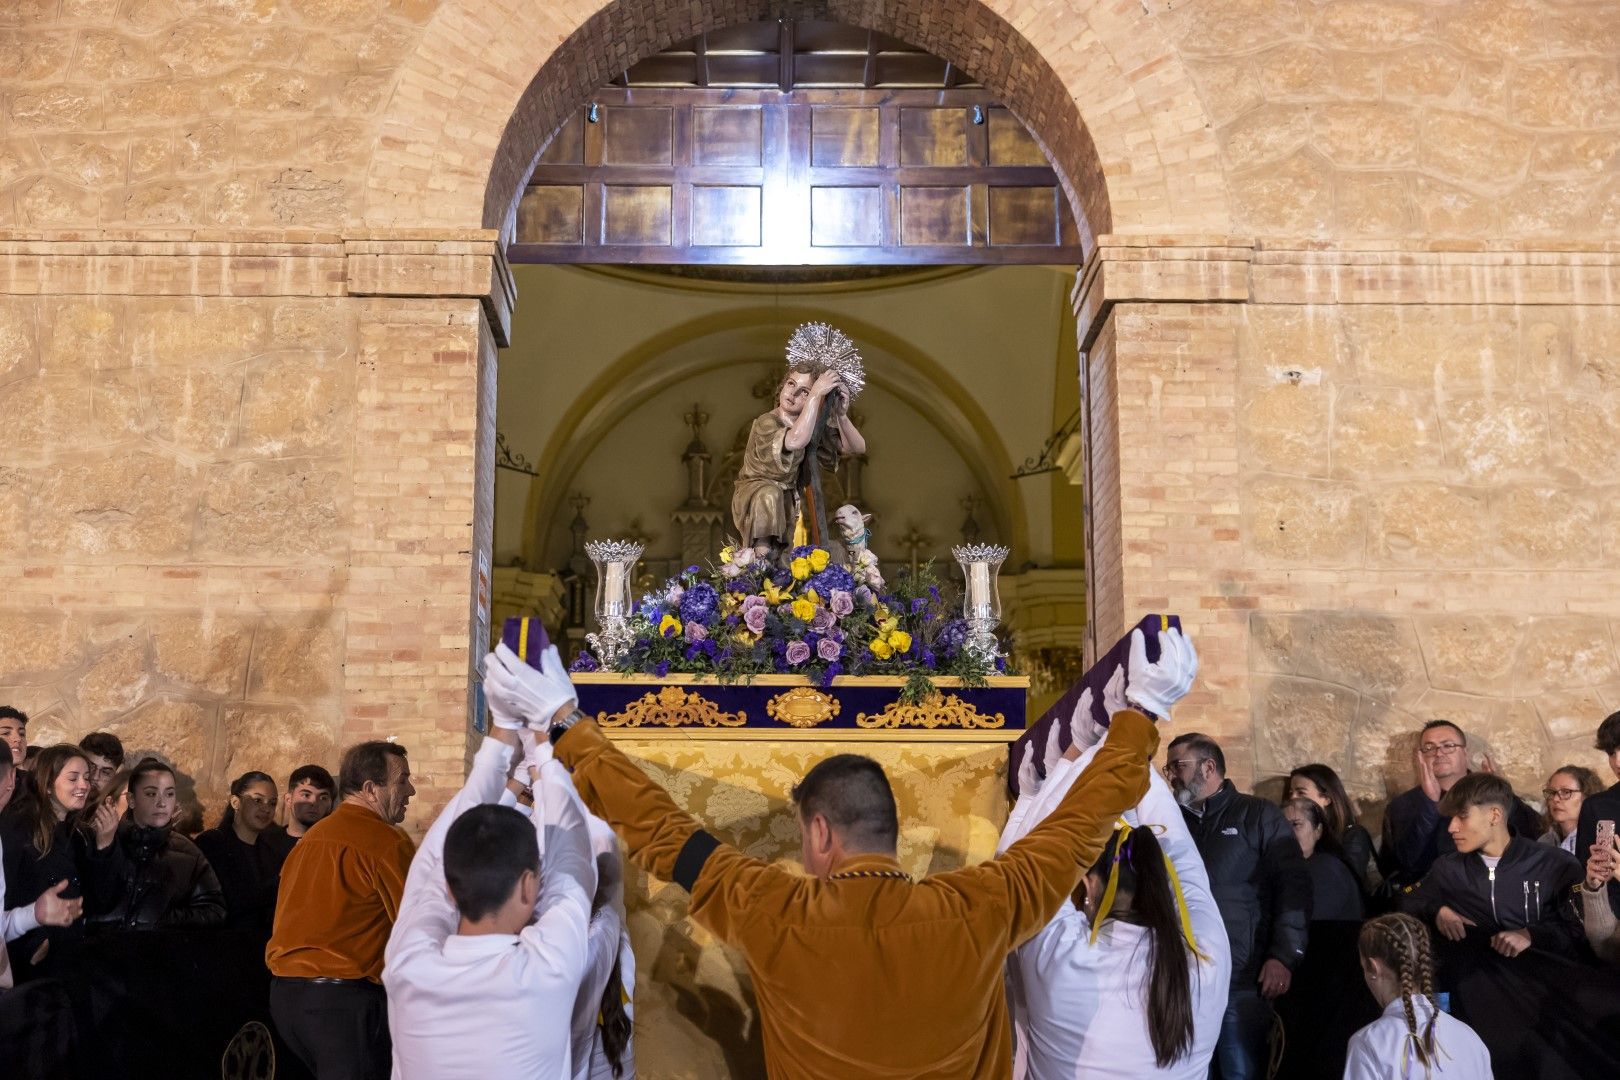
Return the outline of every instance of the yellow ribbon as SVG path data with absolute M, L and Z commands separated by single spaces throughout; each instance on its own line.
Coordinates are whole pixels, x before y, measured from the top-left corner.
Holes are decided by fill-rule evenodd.
M 1115 856 L 1110 867 L 1108 878 L 1091 927 L 1089 942 L 1095 944 L 1102 923 L 1112 908 L 1116 896 L 1122 852 L 1134 828 L 1122 819 L 1118 825 L 1119 839 L 1115 846 Z M 1191 921 L 1190 912 L 1175 866 L 1169 856 L 1165 853 L 1164 860 L 1176 902 L 1182 934 L 1189 948 L 1200 961 L 1209 962 L 1211 958 L 1201 950 L 1197 943 Z
M 808 533 L 802 512 L 796 518 L 794 530 L 793 545 L 796 548 L 808 545 Z
M 527 617 L 520 618 L 519 637 L 519 647 L 518 654 L 520 659 L 527 660 L 527 645 L 530 619 Z

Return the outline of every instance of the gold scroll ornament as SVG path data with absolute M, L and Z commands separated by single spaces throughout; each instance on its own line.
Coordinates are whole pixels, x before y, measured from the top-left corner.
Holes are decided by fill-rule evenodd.
M 793 688 L 776 696 L 767 703 L 767 713 L 776 720 L 797 728 L 810 728 L 823 723 L 840 714 L 841 703 L 831 695 L 809 687 L 802 686 Z
M 1005 717 L 1003 713 L 987 714 L 981 713 L 971 704 L 954 695 L 943 695 L 937 691 L 915 704 L 906 704 L 898 700 L 889 704 L 880 714 L 858 713 L 855 722 L 857 727 L 869 729 L 896 728 L 914 728 L 935 729 L 945 727 L 954 727 L 968 729 L 995 729 L 1005 726 Z
M 740 710 L 734 713 L 723 712 L 717 704 L 694 692 L 687 692 L 676 686 L 667 686 L 656 692 L 650 692 L 628 704 L 622 712 L 600 714 L 596 719 L 601 728 L 678 727 L 696 726 L 711 727 L 743 727 L 747 720 L 746 713 Z

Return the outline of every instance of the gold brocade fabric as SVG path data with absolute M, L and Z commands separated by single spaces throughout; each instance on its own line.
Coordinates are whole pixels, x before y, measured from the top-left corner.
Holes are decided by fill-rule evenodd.
M 787 791 L 816 762 L 837 752 L 863 752 L 883 765 L 893 784 L 903 830 L 899 851 L 902 868 L 914 877 L 962 867 L 990 858 L 1007 814 L 1005 744 L 917 739 L 915 743 L 858 740 L 814 742 L 709 739 L 699 742 L 618 737 L 613 741 L 715 835 L 751 855 L 798 866 L 799 834 Z M 637 966 L 634 1006 L 637 1073 L 644 1080 L 706 1080 L 766 1076 L 749 978 L 742 958 L 686 918 L 688 894 L 678 886 L 654 878 L 627 864 L 626 903 Z

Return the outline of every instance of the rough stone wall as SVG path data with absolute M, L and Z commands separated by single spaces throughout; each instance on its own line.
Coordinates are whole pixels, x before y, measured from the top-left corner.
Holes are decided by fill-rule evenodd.
M 1240 780 L 1261 779 L 1314 759 L 1336 766 L 1356 795 L 1371 804 L 1412 784 L 1415 730 L 1430 717 L 1454 719 L 1470 734 L 1476 765 L 1486 752 L 1522 793 L 1534 795 L 1551 769 L 1566 763 L 1602 765 L 1590 742 L 1598 720 L 1620 705 L 1615 629 L 1620 623 L 1620 553 L 1615 550 L 1614 486 L 1620 481 L 1620 311 L 1578 299 L 1614 295 L 1620 269 L 1612 253 L 1435 252 L 1413 247 L 1398 253 L 1252 251 L 1239 274 L 1232 249 L 1204 250 L 1208 273 L 1188 275 L 1185 267 L 1115 286 L 1126 293 L 1243 291 L 1249 303 L 1118 303 L 1107 315 L 1115 347 L 1091 356 L 1112 362 L 1118 397 L 1120 440 L 1126 612 L 1168 607 L 1201 620 L 1199 643 L 1208 674 L 1177 719 L 1210 730 L 1234 748 Z
M 1187 714 L 1233 740 L 1240 768 L 1285 765 L 1272 730 L 1338 731 L 1351 707 L 1324 686 L 1357 695 L 1341 761 L 1370 793 L 1380 752 L 1363 721 L 1468 705 L 1506 756 L 1546 766 L 1614 703 L 1598 620 L 1613 619 L 1613 363 L 1620 203 L 1620 5 L 1608 0 L 1203 0 L 1100 4 L 1071 0 L 819 0 L 802 8 L 896 31 L 990 79 L 1039 134 L 1099 233 L 1079 296 L 1081 341 L 1110 341 L 1118 406 L 1119 518 L 1118 615 L 1167 606 L 1201 618 L 1207 675 Z M 549 116 L 589 95 L 583 73 L 614 70 L 702 25 L 775 12 L 769 2 L 660 0 L 22 0 L 0 6 L 0 386 L 8 427 L 0 477 L 0 688 L 41 709 L 42 731 L 144 723 L 172 738 L 208 794 L 246 760 L 278 767 L 359 735 L 390 734 L 420 746 L 424 815 L 454 782 L 464 750 L 472 565 L 488 529 L 479 481 L 492 352 L 513 298 L 490 232 Z M 1542 657 L 1565 632 L 1595 658 L 1557 698 Z M 1289 310 L 1302 317 L 1285 389 L 1263 357 Z M 1475 642 L 1439 617 L 1478 619 L 1481 655 L 1447 675 L 1445 641 Z

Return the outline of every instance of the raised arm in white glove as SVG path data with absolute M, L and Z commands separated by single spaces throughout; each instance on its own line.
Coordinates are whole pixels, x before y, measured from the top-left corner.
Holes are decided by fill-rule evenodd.
M 505 714 L 520 719 L 527 726 L 544 730 L 549 726 L 558 711 L 577 702 L 577 695 L 554 645 L 548 647 L 542 655 L 542 667 L 537 669 L 525 663 L 502 642 L 487 658 L 485 668 L 485 691 L 493 715 Z
M 1191 641 L 1179 629 L 1169 628 L 1158 635 L 1161 656 L 1156 663 L 1148 663 L 1144 635 L 1140 629 L 1132 631 L 1127 685 L 1125 695 L 1127 704 L 1140 708 L 1162 719 L 1168 717 L 1172 706 L 1183 697 L 1192 686 L 1198 672 L 1198 658 Z

